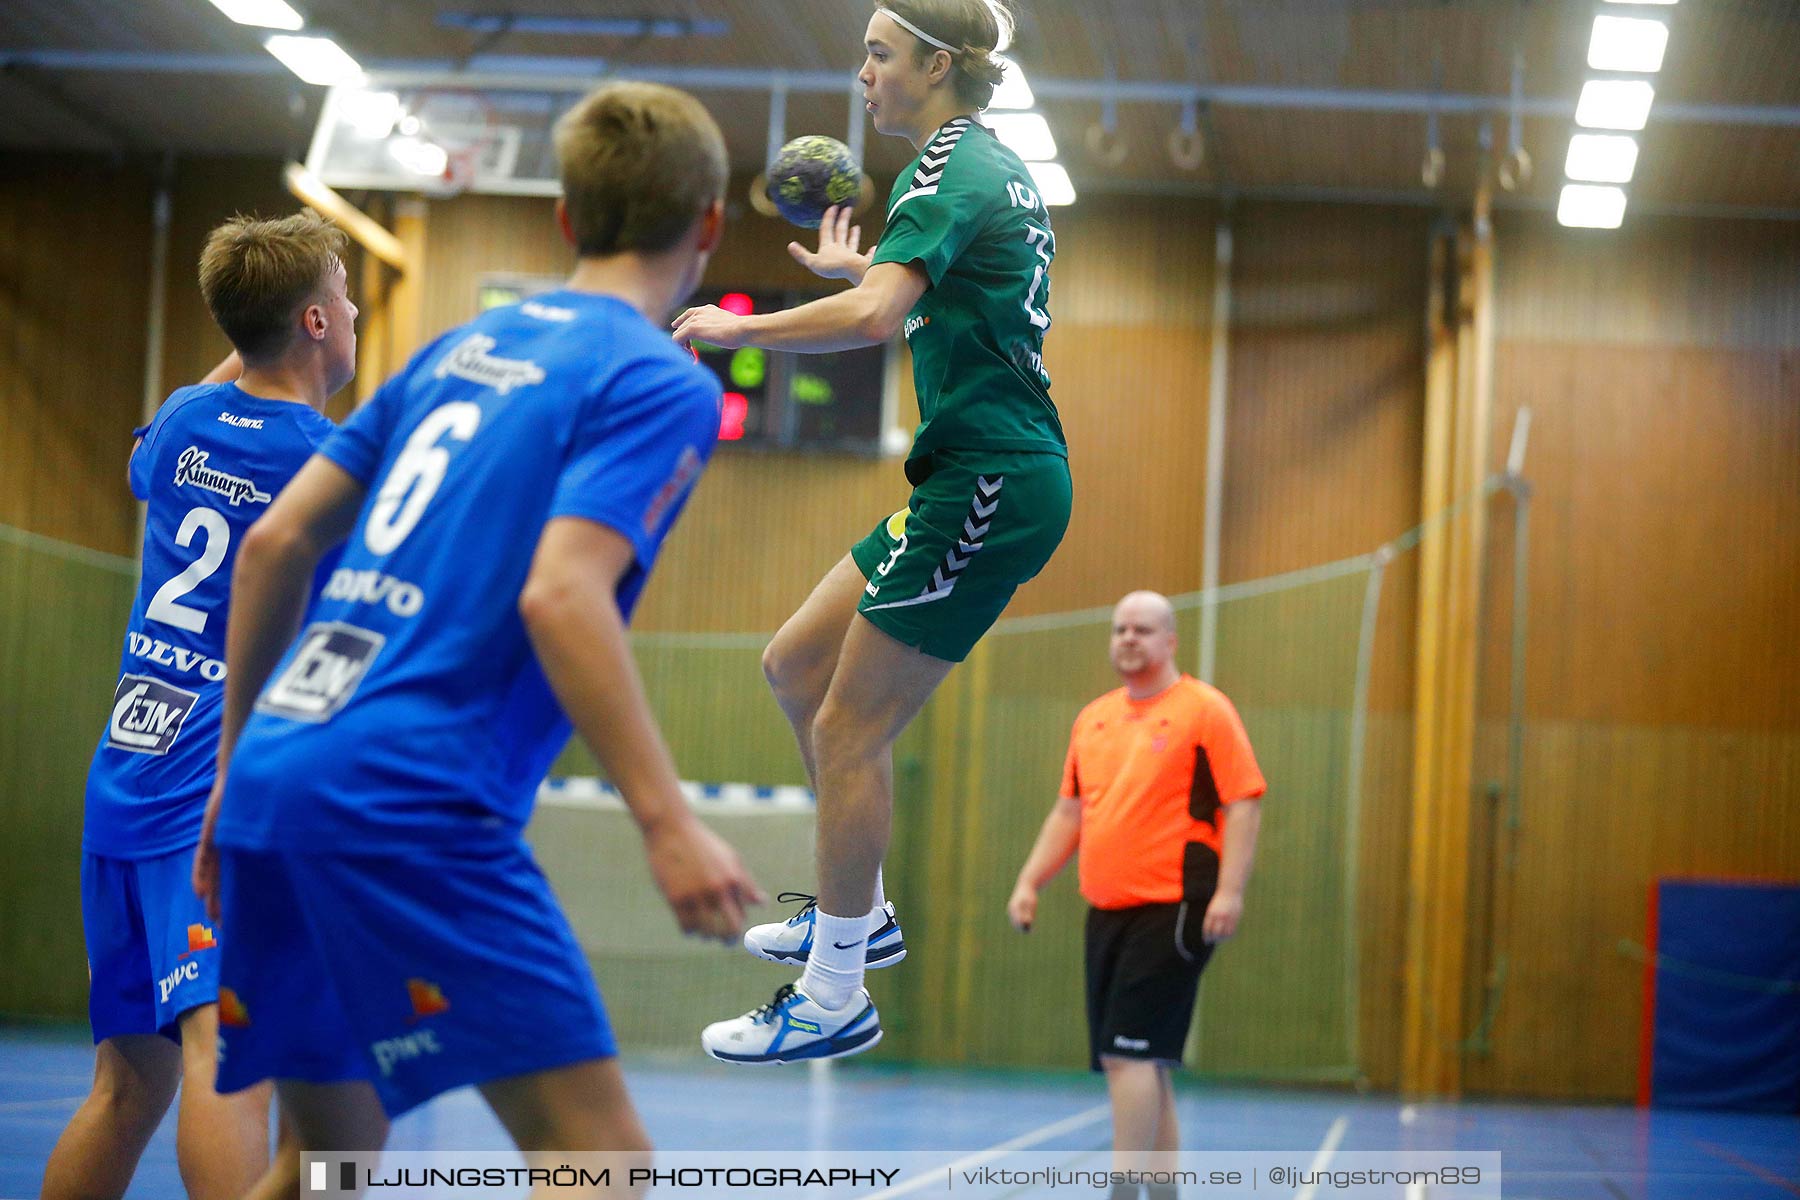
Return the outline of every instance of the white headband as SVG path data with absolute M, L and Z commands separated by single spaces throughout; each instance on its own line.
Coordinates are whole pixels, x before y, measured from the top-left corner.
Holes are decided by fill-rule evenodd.
M 882 11 L 893 20 L 921 40 L 932 46 L 955 54 L 959 53 L 960 49 L 932 36 L 904 17 L 890 8 L 883 8 Z

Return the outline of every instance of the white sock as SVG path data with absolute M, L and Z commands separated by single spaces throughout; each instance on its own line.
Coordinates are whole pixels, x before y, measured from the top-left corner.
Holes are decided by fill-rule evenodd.
M 837 917 L 820 909 L 816 911 L 814 940 L 805 969 L 798 986 L 800 991 L 823 1007 L 833 1010 L 843 1008 L 861 985 L 864 977 L 868 929 L 867 916 Z
M 886 901 L 883 883 L 883 877 L 882 870 L 878 867 L 874 888 L 874 895 L 872 913 L 881 911 Z

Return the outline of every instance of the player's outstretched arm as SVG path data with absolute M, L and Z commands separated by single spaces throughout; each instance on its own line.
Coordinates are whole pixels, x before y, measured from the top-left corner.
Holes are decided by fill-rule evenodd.
M 1048 816 L 1020 873 L 1008 903 L 1008 914 L 1013 926 L 1022 932 L 1029 932 L 1035 920 L 1039 890 L 1060 872 L 1079 845 L 1081 818 L 1081 801 L 1073 797 L 1059 797 Z
M 871 264 L 872 253 L 860 253 L 861 226 L 852 224 L 852 207 L 845 205 L 825 209 L 819 228 L 819 246 L 817 251 L 809 251 L 798 241 L 790 242 L 788 248 L 791 255 L 804 267 L 823 278 L 847 280 L 853 284 L 860 284 Z
M 545 525 L 519 603 L 522 618 L 550 685 L 580 734 L 615 783 L 643 833 L 651 871 L 684 932 L 732 943 L 742 935 L 745 904 L 762 903 L 764 896 L 731 847 L 698 821 L 681 793 L 673 762 L 650 711 L 615 598 L 618 582 L 634 562 L 635 550 L 624 536 L 605 525 L 575 517 L 557 517 Z
M 321 558 L 349 535 L 365 497 L 365 487 L 331 460 L 315 455 L 305 463 L 243 539 L 233 571 L 226 649 L 227 671 L 216 778 L 206 812 L 194 868 L 194 887 L 217 919 L 217 861 L 213 839 L 231 755 L 256 698 L 299 629 L 307 604 L 310 582 Z
M 674 321 L 674 340 L 685 346 L 696 340 L 729 349 L 751 346 L 804 353 L 827 353 L 883 343 L 893 337 L 927 288 L 928 278 L 921 266 L 885 261 L 869 268 L 858 286 L 791 309 L 742 317 L 710 305 L 685 310 Z

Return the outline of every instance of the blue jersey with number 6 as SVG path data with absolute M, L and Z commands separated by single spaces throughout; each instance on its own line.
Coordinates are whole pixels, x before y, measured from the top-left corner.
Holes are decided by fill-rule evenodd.
M 606 525 L 630 541 L 636 556 L 617 589 L 618 609 L 628 618 L 672 523 L 714 449 L 719 423 L 720 387 L 670 336 L 620 299 L 560 290 L 516 306 L 494 309 L 428 345 L 320 450 L 368 489 L 359 518 L 300 635 L 272 675 L 234 753 L 218 835 L 220 845 L 301 852 L 356 853 L 517 838 L 529 815 L 538 782 L 570 735 L 570 726 L 536 658 L 517 606 L 543 527 L 552 517 L 578 517 Z
M 83 846 L 91 854 L 132 859 L 158 857 L 196 844 L 205 805 L 214 778 L 222 699 L 229 585 L 241 536 L 334 428 L 330 421 L 302 403 L 253 397 L 231 382 L 179 388 L 160 408 L 130 460 L 129 481 L 134 495 L 147 502 L 141 578 L 125 638 L 120 676 L 87 782 Z

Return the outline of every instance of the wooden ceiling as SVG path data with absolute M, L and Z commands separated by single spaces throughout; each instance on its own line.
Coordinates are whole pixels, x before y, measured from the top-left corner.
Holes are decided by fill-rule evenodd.
M 1504 149 L 1515 52 L 1523 63 L 1521 137 L 1536 171 L 1510 202 L 1547 206 L 1557 193 L 1593 15 L 1627 10 L 1595 0 L 1014 0 L 1021 28 L 1013 54 L 1027 70 L 1078 189 L 1312 195 L 1427 203 L 1469 194 L 1483 170 L 1482 127 Z M 231 23 L 204 0 L 11 0 L 0 7 L 0 153 L 31 148 L 117 153 L 304 155 L 322 92 L 297 82 L 262 51 L 257 32 Z M 843 73 L 844 94 L 792 93 L 786 129 L 843 134 L 868 3 L 851 0 L 291 0 L 315 30 L 329 31 L 367 67 L 468 63 L 598 76 L 604 69 Z M 1649 11 L 1670 22 L 1669 47 L 1631 193 L 1634 210 L 1800 215 L 1800 3 L 1795 0 L 1684 0 Z M 445 21 L 453 13 L 509 13 L 589 18 L 673 18 L 722 26 L 722 32 L 666 36 L 470 32 Z M 724 124 L 737 166 L 754 171 L 765 154 L 769 107 L 767 86 L 696 87 Z M 1186 88 L 1198 96 L 1207 152 L 1198 169 L 1182 170 L 1166 148 Z M 1439 124 L 1447 171 L 1437 193 L 1421 184 L 1429 96 L 1445 98 Z M 1115 82 L 1114 126 L 1127 152 L 1112 166 L 1088 149 L 1088 131 L 1106 118 L 1103 96 Z M 878 176 L 900 169 L 911 150 L 869 131 L 868 166 Z

